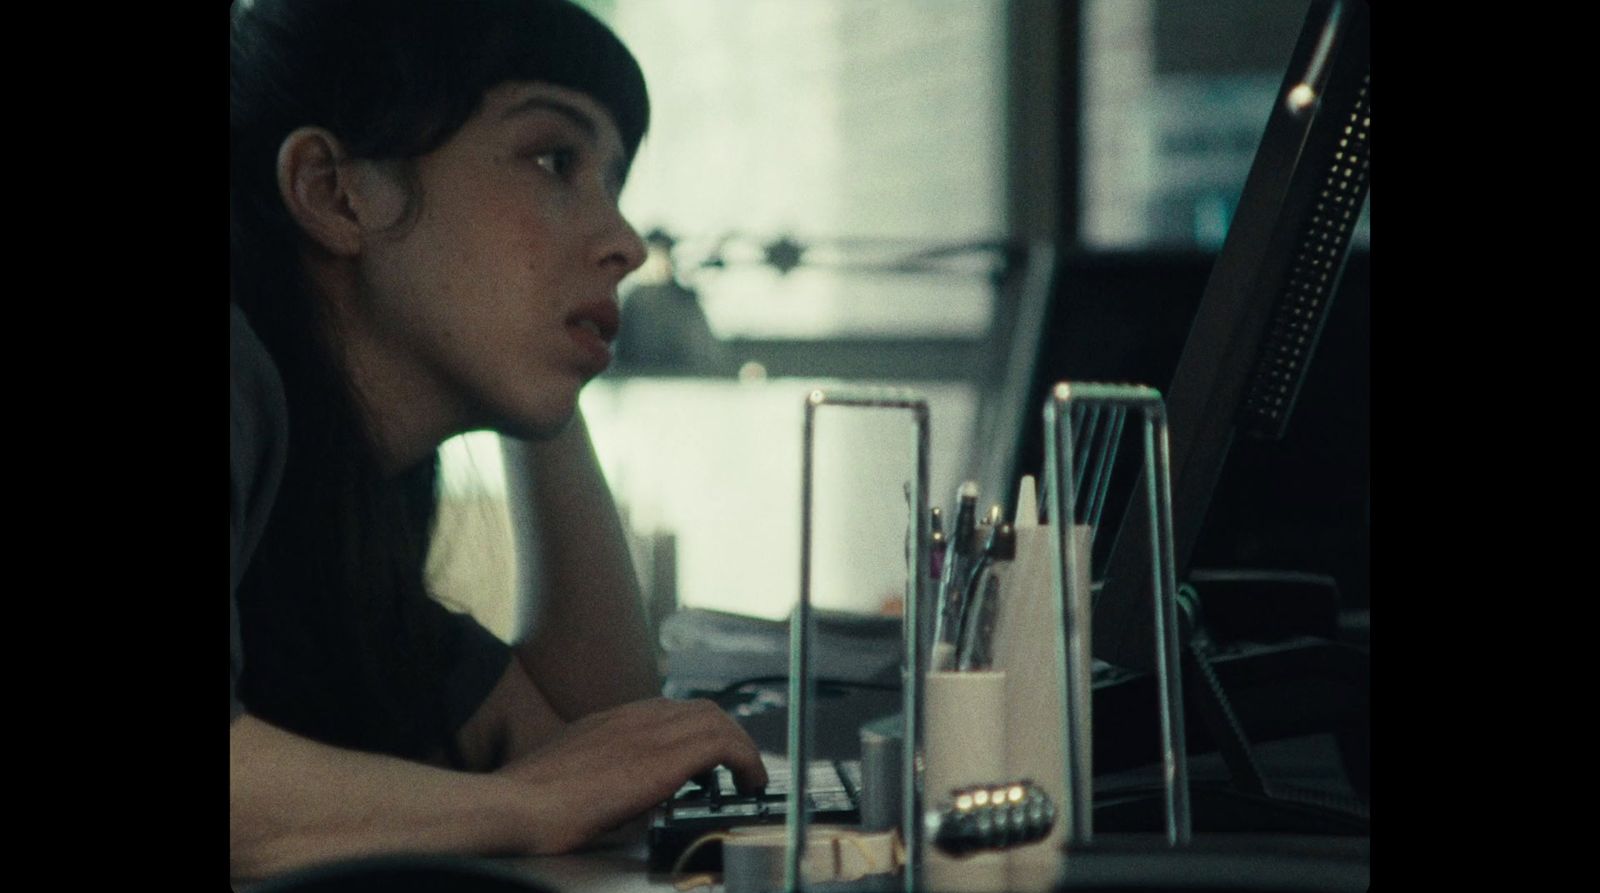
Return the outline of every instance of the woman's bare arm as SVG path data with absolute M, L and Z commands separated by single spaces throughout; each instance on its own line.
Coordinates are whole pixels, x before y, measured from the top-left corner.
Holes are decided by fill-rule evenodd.
M 321 862 L 383 853 L 550 854 L 573 850 L 658 804 L 696 773 L 719 764 L 729 766 L 743 786 L 760 786 L 767 780 L 754 743 L 731 719 L 707 701 L 684 702 L 655 698 L 603 710 L 561 727 L 492 773 L 460 772 L 385 756 L 336 748 L 295 735 L 247 714 L 230 725 L 230 874 L 236 878 L 257 878 Z
M 533 442 L 503 440 L 515 538 L 520 556 L 537 556 L 533 562 L 521 559 L 521 598 L 536 608 L 530 635 L 517 645 L 517 655 L 558 716 L 569 721 L 604 708 L 658 695 L 661 685 L 644 618 L 638 584 L 618 513 L 600 468 L 580 412 L 562 433 L 550 440 Z M 538 576 L 527 572 L 530 565 L 539 568 Z
M 455 772 L 391 757 L 334 748 L 288 732 L 246 714 L 230 725 L 230 874 L 236 878 L 257 878 L 320 862 L 381 853 L 410 852 L 455 853 L 511 853 L 536 850 L 534 802 L 502 777 Z

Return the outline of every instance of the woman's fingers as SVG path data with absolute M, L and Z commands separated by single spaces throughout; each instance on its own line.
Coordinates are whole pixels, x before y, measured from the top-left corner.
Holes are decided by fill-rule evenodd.
M 500 771 L 529 785 L 531 796 L 546 797 L 555 808 L 546 811 L 550 826 L 539 834 L 541 852 L 569 851 L 668 798 L 695 774 L 722 764 L 728 767 L 740 789 L 762 788 L 768 780 L 755 743 L 731 718 L 709 701 L 676 701 L 658 698 L 627 704 L 588 716 L 570 725 L 541 748 Z

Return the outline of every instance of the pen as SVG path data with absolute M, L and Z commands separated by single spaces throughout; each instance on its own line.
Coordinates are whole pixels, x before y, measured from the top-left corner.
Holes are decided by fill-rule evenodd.
M 976 505 L 978 494 L 978 485 L 971 480 L 962 484 L 958 492 L 957 512 L 950 535 L 956 554 L 964 558 L 972 558 L 978 550 L 975 527 L 976 521 Z
M 975 482 L 969 481 L 962 484 L 959 490 L 956 514 L 948 536 L 940 579 L 931 653 L 941 644 L 956 645 L 965 585 L 977 551 L 975 521 L 978 488 Z M 931 668 L 935 670 L 946 669 L 934 661 Z
M 992 505 L 988 512 L 975 525 L 973 544 L 973 558 L 975 564 L 980 555 L 982 549 L 986 548 L 992 532 L 1002 519 L 1002 507 L 997 503 Z
M 986 546 L 979 574 L 975 575 L 962 624 L 957 662 L 958 669 L 965 671 L 989 669 L 993 663 L 993 638 L 999 603 L 1002 597 L 1004 573 L 1015 556 L 1015 529 L 1011 523 L 1002 523 L 994 528 Z

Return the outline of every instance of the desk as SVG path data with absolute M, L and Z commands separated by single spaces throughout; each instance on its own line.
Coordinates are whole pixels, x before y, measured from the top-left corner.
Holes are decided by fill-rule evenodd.
M 1260 891 L 1294 891 L 1298 893 L 1356 893 L 1370 887 L 1370 837 L 1360 836 L 1198 833 L 1187 850 L 1169 850 L 1161 834 L 1101 834 L 1092 846 L 1071 857 L 1069 889 L 1171 891 L 1233 885 Z M 666 878 L 652 878 L 647 871 L 647 852 L 642 838 L 577 854 L 485 860 L 496 867 L 560 893 L 669 893 L 677 888 Z M 1050 891 L 1061 877 L 1055 869 L 1042 865 L 1030 887 Z M 261 884 L 234 884 L 236 893 L 250 893 Z M 721 885 L 700 889 L 723 893 Z
M 642 835 L 625 842 L 570 855 L 475 859 L 463 857 L 408 856 L 404 855 L 380 856 L 354 861 L 387 863 L 394 859 L 408 864 L 408 872 L 418 863 L 435 870 L 440 862 L 471 865 L 484 863 L 501 872 L 506 871 L 562 893 L 668 893 L 676 888 L 664 879 L 652 880 L 647 873 L 647 849 Z M 319 875 L 329 870 L 338 871 L 353 863 L 344 862 L 303 870 L 275 878 L 230 882 L 233 893 L 260 893 L 287 882 L 304 883 L 307 871 Z
M 496 860 L 532 880 L 564 893 L 665 893 L 676 889 L 670 881 L 653 880 L 646 874 L 647 852 L 645 842 L 639 841 L 570 855 L 533 857 Z
M 1172 890 L 1253 879 L 1264 890 L 1329 891 L 1364 891 L 1370 886 L 1370 837 L 1362 836 L 1198 833 L 1188 852 L 1168 850 L 1161 834 L 1097 834 L 1095 846 L 1079 856 L 1077 870 L 1070 873 L 1076 883 L 1092 889 L 1101 885 L 1149 891 Z M 645 872 L 646 848 L 641 843 L 565 856 L 499 860 L 527 877 L 564 893 L 665 893 L 676 889 L 665 879 L 652 881 Z M 721 893 L 721 885 L 703 889 Z

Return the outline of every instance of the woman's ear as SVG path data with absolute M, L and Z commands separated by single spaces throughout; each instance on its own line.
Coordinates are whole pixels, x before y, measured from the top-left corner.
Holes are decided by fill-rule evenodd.
M 347 179 L 342 173 L 344 150 L 338 139 L 322 128 L 302 127 L 290 133 L 280 146 L 277 161 L 277 178 L 281 199 L 303 232 L 322 248 L 335 255 L 344 256 L 356 254 L 360 247 L 360 223 L 351 204 Z
M 403 180 L 381 163 L 348 159 L 339 139 L 322 128 L 302 127 L 288 135 L 280 147 L 277 163 L 278 185 L 283 202 L 302 230 L 318 245 L 335 256 L 352 256 L 358 254 L 367 236 L 393 226 L 403 217 L 409 204 Z

